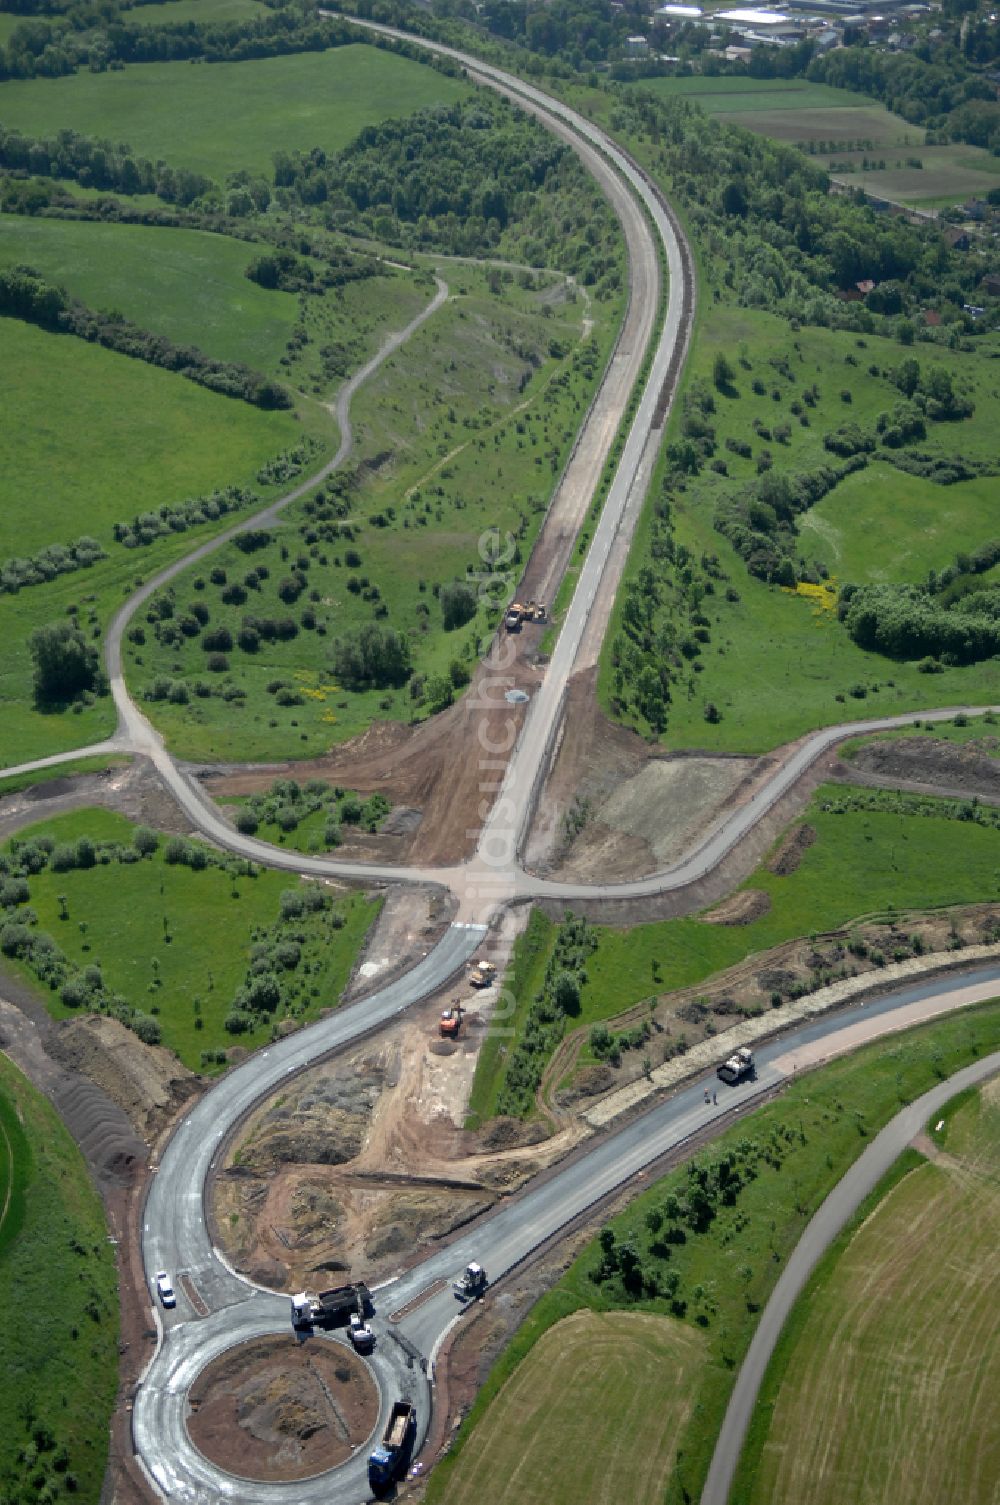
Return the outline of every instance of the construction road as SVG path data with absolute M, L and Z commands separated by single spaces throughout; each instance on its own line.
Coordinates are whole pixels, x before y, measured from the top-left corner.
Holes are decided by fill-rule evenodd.
M 133 1436 L 137 1454 L 157 1492 L 167 1501 L 233 1501 L 245 1505 L 329 1505 L 368 1498 L 363 1448 L 349 1464 L 314 1479 L 283 1485 L 250 1483 L 217 1469 L 190 1443 L 185 1422 L 189 1386 L 208 1361 L 249 1337 L 289 1330 L 288 1298 L 257 1289 L 228 1269 L 211 1242 L 203 1201 L 214 1154 L 247 1113 L 289 1076 L 370 1033 L 462 971 L 499 911 L 512 901 L 534 898 L 625 898 L 679 888 L 709 873 L 828 748 L 846 736 L 910 723 L 912 714 L 830 728 L 797 745 L 750 801 L 705 830 L 696 848 L 668 870 L 639 880 L 599 886 L 544 881 L 523 870 L 524 840 L 562 717 L 567 684 L 576 668 L 593 662 L 621 576 L 685 351 L 695 304 L 691 259 L 663 197 L 612 139 L 571 109 L 511 75 L 444 47 L 405 36 L 460 62 L 473 79 L 506 94 L 567 140 L 602 184 L 626 229 L 632 285 L 649 303 L 632 339 L 617 351 L 581 432 L 581 512 L 585 517 L 617 428 L 641 379 L 643 389 L 569 609 L 469 863 L 449 868 L 405 868 L 304 856 L 239 834 L 225 822 L 199 785 L 178 766 L 127 691 L 122 672 L 121 637 L 136 608 L 169 578 L 246 528 L 258 526 L 312 487 L 351 452 L 349 400 L 362 381 L 439 307 L 448 291 L 440 279 L 435 299 L 346 385 L 337 402 L 341 448 L 323 471 L 145 583 L 117 614 L 105 642 L 108 670 L 119 718 L 118 734 L 106 742 L 0 774 L 53 765 L 91 752 L 127 751 L 148 757 L 194 826 L 220 846 L 266 865 L 316 877 L 441 885 L 456 900 L 456 919 L 437 945 L 406 976 L 321 1022 L 266 1048 L 227 1074 L 202 1097 L 173 1134 L 155 1170 L 143 1215 L 143 1256 L 147 1275 L 164 1268 L 174 1276 L 177 1310 L 159 1315 L 163 1336 L 133 1403 Z M 893 1012 L 922 997 L 947 1007 L 961 986 L 982 998 L 999 991 L 1000 966 L 897 991 L 877 1001 L 811 1023 L 760 1051 L 758 1082 L 726 1091 L 718 1109 L 706 1105 L 699 1084 L 680 1090 L 614 1134 L 597 1135 L 578 1156 L 378 1293 L 377 1348 L 372 1364 L 382 1397 L 381 1424 L 398 1394 L 416 1400 L 423 1439 L 433 1396 L 426 1371 L 459 1309 L 448 1282 L 469 1258 L 480 1258 L 495 1279 L 518 1264 L 565 1225 L 714 1120 L 720 1123 L 785 1078 L 788 1052 L 835 1038 L 865 1016 L 891 1028 Z M 662 322 L 657 323 L 662 266 L 668 275 Z M 922 714 L 923 719 L 952 717 L 956 707 Z

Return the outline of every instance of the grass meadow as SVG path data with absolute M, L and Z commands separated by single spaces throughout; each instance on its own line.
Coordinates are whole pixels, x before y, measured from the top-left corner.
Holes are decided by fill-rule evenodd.
M 792 1081 L 777 1101 L 746 1115 L 696 1158 L 705 1167 L 727 1159 L 753 1168 L 730 1203 L 721 1203 L 697 1231 L 682 1225 L 680 1240 L 660 1236 L 690 1187 L 683 1165 L 637 1197 L 608 1223 L 615 1248 L 635 1250 L 641 1295 L 630 1294 L 615 1273 L 601 1275 L 602 1242 L 595 1240 L 584 1249 L 555 1288 L 538 1302 L 489 1375 L 445 1460 L 435 1469 L 428 1487 L 429 1505 L 452 1505 L 452 1483 L 461 1491 L 482 1457 L 509 1457 L 514 1468 L 513 1438 L 524 1444 L 511 1417 L 535 1415 L 538 1396 L 548 1396 L 548 1375 L 574 1341 L 574 1328 L 563 1320 L 576 1310 L 657 1315 L 668 1347 L 691 1335 L 697 1338 L 637 1394 L 628 1385 L 583 1389 L 579 1405 L 562 1411 L 546 1425 L 545 1445 L 553 1466 L 545 1468 L 539 1493 L 526 1478 L 518 1498 L 526 1505 L 583 1498 L 580 1488 L 562 1493 L 556 1459 L 576 1482 L 587 1464 L 575 1455 L 617 1414 L 635 1437 L 657 1439 L 688 1411 L 673 1445 L 672 1468 L 655 1495 L 625 1493 L 609 1474 L 607 1499 L 627 1505 L 652 1498 L 673 1505 L 698 1499 L 735 1374 L 774 1283 L 814 1211 L 881 1126 L 904 1104 L 1000 1042 L 1000 1003 L 995 1002 L 907 1032 Z M 480 1468 L 476 1475 L 480 1505 L 505 1505 L 511 1498 L 505 1473 Z M 548 1344 L 528 1371 L 544 1334 Z M 516 1410 L 507 1409 L 504 1399 L 511 1387 Z
M 787 591 L 754 578 L 712 522 L 717 498 L 723 490 L 754 480 L 761 444 L 753 422 L 766 427 L 790 419 L 789 404 L 801 390 L 815 384 L 820 394 L 806 427 L 793 420 L 787 445 L 770 444 L 776 467 L 793 471 L 814 469 L 831 461 L 822 436 L 845 423 L 870 424 L 900 396 L 885 374 L 913 354 L 923 367 L 942 364 L 975 402 L 974 415 L 963 422 L 932 424 L 920 448 L 931 454 L 989 460 L 995 455 L 996 372 L 989 358 L 839 331 L 804 327 L 797 334 L 773 314 L 729 307 L 705 310 L 684 379 L 710 382 L 716 353 L 742 357 L 751 369 L 737 366 L 736 396 L 716 396 L 717 451 L 730 472 L 725 479 L 707 470 L 670 498 L 677 537 L 696 556 L 715 554 L 738 599 L 730 600 L 721 588 L 703 605 L 711 623 L 711 641 L 698 659 L 702 670 L 675 688 L 663 742 L 669 747 L 761 753 L 823 725 L 857 718 L 996 699 L 996 670 L 988 661 L 927 677 L 911 662 L 897 662 L 858 648 L 835 618 L 809 594 Z M 988 479 L 939 488 L 877 462 L 830 492 L 818 508 L 819 524 L 810 525 L 811 512 L 800 516 L 799 552 L 807 561 L 821 560 L 839 583 L 897 579 L 904 562 L 920 579 L 931 565 L 941 570 L 973 539 L 982 544 L 996 533 L 995 481 Z M 607 635 L 599 673 L 599 696 L 608 708 L 614 683 L 610 646 L 620 628 L 621 597 Z M 648 503 L 638 528 L 626 571 L 636 574 L 647 561 L 653 518 Z M 725 448 L 727 438 L 751 444 L 752 458 L 743 458 Z M 682 412 L 678 402 L 667 430 L 667 443 L 679 436 Z M 722 720 L 709 725 L 702 712 L 707 701 L 718 705 Z M 781 378 L 774 363 L 787 359 L 794 381 Z M 765 386 L 761 395 L 751 389 L 755 379 Z
M 330 153 L 341 150 L 365 127 L 391 117 L 403 117 L 426 105 L 451 102 L 469 95 L 469 86 L 419 63 L 361 44 L 312 53 L 235 62 L 192 65 L 188 62 L 133 64 L 119 71 L 84 73 L 54 79 L 15 80 L 4 84 L 4 123 L 31 135 L 50 135 L 64 128 L 127 144 L 138 154 L 207 175 L 221 184 L 227 174 L 243 168 L 270 177 L 274 153 L 321 147 Z
M 299 886 L 289 875 L 264 869 L 236 880 L 217 866 L 198 870 L 165 861 L 163 840 L 153 857 L 124 867 L 115 863 L 55 873 L 47 869 L 30 879 L 31 900 L 41 929 L 52 935 L 60 949 L 79 967 L 99 963 L 107 986 L 159 1020 L 163 1042 L 194 1070 L 202 1068 L 201 1053 L 237 1043 L 251 1048 L 270 1039 L 270 1026 L 234 1037 L 225 1031 L 223 1022 L 249 963 L 251 947 L 259 934 L 278 921 L 281 892 Z M 327 910 L 297 922 L 303 931 L 301 974 L 309 978 L 305 1000 L 297 1017 L 305 1021 L 338 1004 L 359 948 L 379 908 L 356 893 L 337 898 L 335 909 L 343 923 L 336 929 Z M 21 842 L 47 834 L 57 842 L 74 843 L 82 835 L 129 844 L 136 829 L 124 818 L 104 810 L 86 809 L 40 823 L 19 833 Z M 78 1011 L 65 1006 L 56 994 L 40 993 L 53 1018 L 70 1018 Z M 32 980 L 31 970 L 12 962 L 28 981 Z
M 725 122 L 813 151 L 838 179 L 872 194 L 911 204 L 952 204 L 974 194 L 983 196 L 998 182 L 1000 164 L 987 150 L 965 145 L 925 145 L 925 131 L 863 95 L 800 79 L 768 80 L 729 76 L 651 79 L 636 86 L 665 98 L 681 97 L 699 103 L 707 113 Z M 886 162 L 884 168 L 862 167 L 866 159 Z M 857 151 L 852 148 L 862 140 L 866 145 Z M 913 157 L 923 166 L 912 166 Z
M 791 1505 L 807 1497 L 818 1505 L 849 1500 L 878 1500 L 883 1505 L 933 1505 L 944 1498 L 957 1505 L 975 1505 L 992 1497 L 1000 1471 L 1000 1436 L 996 1427 L 995 1398 L 1000 1382 L 1000 1279 L 996 1257 L 996 1232 L 1000 1219 L 1000 1096 L 995 1082 L 967 1096 L 946 1119 L 941 1158 L 918 1163 L 841 1236 L 820 1267 L 792 1313 L 764 1383 L 732 1498 L 735 1505 Z
M 693 915 L 629 928 L 598 927 L 598 947 L 587 960 L 579 1012 L 568 1021 L 573 1029 L 607 1020 L 645 999 L 697 984 L 744 959 L 799 937 L 820 934 L 893 910 L 900 914 L 965 903 L 995 901 L 1000 897 L 1000 835 L 995 831 L 955 819 L 915 817 L 880 811 L 824 812 L 823 803 L 838 800 L 836 786 L 819 788 L 805 817 L 817 835 L 795 871 L 783 877 L 761 865 L 742 888 L 768 895 L 769 911 L 745 926 L 718 925 Z M 554 948 L 557 927 L 537 910 L 516 945 L 507 985 L 517 1002 L 511 1025 L 520 1034 Z M 508 1057 L 503 1042 L 491 1037 L 480 1051 L 470 1103 L 474 1123 L 494 1115 Z M 953 802 L 941 801 L 941 809 L 954 808 Z
M 0 1235 L 0 1497 L 11 1500 L 33 1498 L 43 1485 L 52 1489 L 51 1499 L 70 1491 L 83 1501 L 97 1501 L 102 1485 L 108 1451 L 108 1431 L 118 1380 L 118 1325 L 117 1276 L 101 1203 L 80 1153 L 53 1108 L 6 1057 L 0 1056 L 0 1166 L 5 1178 Z
M 163 0 L 163 3 L 148 3 L 135 6 L 123 16 L 126 24 L 133 26 L 157 26 L 187 23 L 193 21 L 205 24 L 239 21 L 267 14 L 266 8 L 257 0 Z

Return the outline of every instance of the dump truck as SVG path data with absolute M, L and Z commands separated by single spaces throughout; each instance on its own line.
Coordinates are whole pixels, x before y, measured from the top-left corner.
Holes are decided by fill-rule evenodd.
M 511 632 L 520 631 L 522 621 L 525 615 L 525 608 L 523 604 L 515 602 L 508 607 L 504 622 L 506 629 Z
M 453 1284 L 453 1289 L 456 1295 L 463 1300 L 468 1301 L 474 1300 L 484 1293 L 488 1284 L 486 1272 L 480 1264 L 473 1262 L 468 1265 L 463 1273 Z
M 735 1085 L 744 1080 L 752 1080 L 756 1073 L 752 1052 L 746 1047 L 742 1047 L 718 1067 L 717 1072 L 719 1079 L 730 1085 Z
M 394 1402 L 382 1440 L 369 1457 L 368 1470 L 369 1487 L 376 1493 L 387 1490 L 406 1469 L 416 1432 L 416 1410 L 410 1402 L 403 1400 Z
M 355 1351 L 361 1353 L 369 1353 L 374 1349 L 375 1337 L 370 1326 L 366 1323 L 362 1314 L 357 1311 L 350 1315 L 348 1334 Z
M 439 1024 L 441 1038 L 457 1039 L 459 1035 L 464 1017 L 464 1010 L 459 1002 L 455 1001 L 452 1006 L 443 1011 Z
M 345 1325 L 354 1314 L 369 1315 L 373 1309 L 369 1290 L 364 1283 L 355 1283 L 332 1288 L 318 1294 L 303 1292 L 291 1297 L 291 1317 L 293 1328 L 299 1330 L 320 1327 L 326 1328 Z
M 496 977 L 496 965 L 484 959 L 471 968 L 469 975 L 469 982 L 473 987 L 482 988 L 490 986 Z

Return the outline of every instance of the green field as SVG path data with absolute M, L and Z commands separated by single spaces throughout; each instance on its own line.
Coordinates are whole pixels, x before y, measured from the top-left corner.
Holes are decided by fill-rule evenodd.
M 1000 832 L 955 819 L 938 819 L 867 810 L 835 813 L 822 807 L 838 801 L 843 791 L 828 785 L 818 789 L 805 818 L 817 834 L 795 871 L 782 877 L 761 866 L 741 887 L 768 895 L 769 911 L 748 924 L 728 926 L 690 917 L 625 928 L 597 927 L 598 948 L 588 958 L 578 1012 L 568 1019 L 567 1028 L 576 1029 L 607 1020 L 644 999 L 694 985 L 744 959 L 795 938 L 828 932 L 868 916 L 889 911 L 923 910 L 978 901 L 996 901 L 1000 892 Z M 556 925 L 536 913 L 526 934 L 516 944 L 513 973 L 507 982 L 518 1002 L 511 1023 L 520 1038 L 556 941 Z M 494 1115 L 510 1058 L 508 1047 L 495 1038 L 485 1043 L 478 1062 L 469 1109 L 482 1120 Z M 941 801 L 937 808 L 957 810 L 955 802 Z
M 416 62 L 365 45 L 351 45 L 323 52 L 194 66 L 187 62 L 133 64 L 120 71 L 78 74 L 56 79 L 14 80 L 3 85 L 3 123 L 34 136 L 50 135 L 64 128 L 130 145 L 139 155 L 205 174 L 221 183 L 227 173 L 244 168 L 271 177 L 273 153 L 318 147 L 334 153 L 348 144 L 364 127 L 390 117 L 404 117 L 424 106 L 467 97 L 469 87 Z
M 90 532 L 107 548 L 114 548 L 111 532 L 113 522 L 241 480 L 249 482 L 260 465 L 297 441 L 302 431 L 290 412 L 264 412 L 246 403 L 222 396 L 167 372 L 69 336 L 50 334 L 12 318 L 2 321 L 4 355 L 0 385 L 4 417 L 4 464 L 0 486 L 0 558 L 30 553 L 54 541 L 68 542 Z M 133 553 L 133 568 L 141 571 L 148 550 Z
M 447 1505 L 574 1505 L 583 1500 L 589 1505 L 658 1505 L 674 1462 L 676 1447 L 691 1410 L 690 1384 L 704 1361 L 704 1341 L 699 1333 L 658 1317 L 578 1311 L 545 1333 L 493 1402 L 488 1425 L 480 1425 L 472 1434 L 448 1480 Z M 648 1404 L 655 1392 L 659 1409 L 655 1428 L 649 1425 Z
M 277 376 L 279 362 L 299 315 L 296 294 L 261 288 L 243 274 L 264 248 L 221 235 L 181 229 L 0 215 L 0 265 L 27 264 L 86 304 L 103 312 L 116 310 L 140 326 L 165 336 L 177 344 L 196 346 L 215 359 L 239 362 Z
M 619 304 L 591 306 L 595 328 L 583 341 L 581 304 L 553 302 L 563 283 L 547 276 L 540 287 L 522 288 L 512 279 L 490 291 L 491 275 L 471 267 L 449 266 L 450 300 L 365 384 L 351 410 L 360 468 L 336 504 L 354 536 L 341 538 L 328 513 L 318 533 L 303 503 L 289 510 L 284 532 L 250 559 L 229 546 L 215 562 L 227 580 L 208 583 L 202 597 L 214 627 L 229 631 L 228 669 L 207 673 L 209 644 L 195 637 L 177 648 L 158 642 L 153 626 L 142 626 L 145 641 L 128 645 L 126 673 L 135 693 L 147 695 L 157 679 L 185 681 L 189 703 L 150 702 L 150 713 L 180 756 L 270 759 L 314 755 L 362 730 L 375 719 L 408 720 L 429 713 L 434 702 L 420 684 L 450 675 L 453 663 L 470 673 L 481 638 L 493 632 L 500 606 L 482 603 L 467 624 L 445 631 L 436 589 L 486 569 L 480 548 L 493 529 L 515 533 L 521 561 L 526 558 L 614 336 Z M 356 689 L 338 681 L 330 665 L 333 641 L 371 621 L 408 634 L 417 684 Z M 248 652 L 239 643 L 245 614 L 291 619 L 303 628 L 288 640 L 262 641 Z M 223 603 L 222 594 L 260 563 L 270 571 L 239 603 Z M 307 584 L 290 607 L 279 594 L 293 564 Z M 246 700 L 199 696 L 194 687 L 207 681 L 220 690 L 230 679 Z M 188 600 L 189 576 L 177 582 L 177 601 Z M 281 684 L 296 697 L 283 706 L 277 698 Z
M 803 516 L 800 526 L 800 545 L 804 555 L 822 557 L 838 580 L 861 583 L 871 581 L 921 581 L 960 551 L 973 550 L 984 542 L 997 517 L 998 479 L 980 478 L 943 488 L 882 463 L 875 463 L 848 478 Z
M 109 1425 L 117 1389 L 119 1319 L 116 1271 L 101 1204 L 79 1152 L 50 1104 L 5 1057 L 0 1056 L 0 1161 L 13 1157 L 13 1180 L 6 1179 L 12 1194 L 0 1226 L 0 1497 L 7 1501 L 75 1497 L 91 1503 L 99 1498 L 107 1458 Z M 58 1316 L 53 1315 L 53 1295 L 57 1293 Z
M 452 1504 L 451 1481 L 464 1481 L 465 1454 L 503 1456 L 504 1441 L 496 1436 L 507 1387 L 541 1335 L 550 1331 L 549 1365 L 558 1361 L 564 1317 L 577 1308 L 599 1311 L 641 1310 L 660 1315 L 668 1343 L 670 1326 L 702 1336 L 704 1359 L 699 1366 L 696 1349 L 685 1362 L 682 1390 L 691 1415 L 676 1443 L 670 1477 L 654 1498 L 673 1505 L 698 1499 L 734 1377 L 767 1297 L 813 1212 L 882 1125 L 906 1102 L 1000 1043 L 1000 1003 L 994 1002 L 876 1044 L 790 1083 L 778 1101 L 745 1116 L 695 1159 L 696 1171 L 681 1167 L 637 1197 L 577 1259 L 557 1286 L 536 1305 L 483 1387 L 447 1458 L 434 1471 L 427 1490 L 430 1505 Z M 545 1439 L 551 1459 L 572 1459 L 584 1435 L 596 1435 L 619 1402 L 619 1390 L 593 1391 L 593 1403 L 562 1413 L 567 1419 L 546 1427 Z M 665 1405 L 672 1425 L 673 1376 L 669 1368 L 635 1400 L 642 1414 L 627 1416 L 632 1434 L 659 1438 Z M 480 1505 L 499 1505 L 509 1499 L 505 1475 L 479 1474 Z M 547 1395 L 548 1364 L 534 1364 L 535 1385 L 517 1391 L 521 1414 L 533 1414 L 536 1394 Z M 630 1500 L 621 1490 L 608 1499 Z
M 994 1497 L 1000 1470 L 1000 1434 L 996 1428 L 995 1399 L 1000 1381 L 1000 1350 L 997 1345 L 1000 1284 L 996 1254 L 996 1231 L 1000 1214 L 1000 1104 L 996 1083 L 967 1098 L 948 1121 L 942 1159 L 917 1165 L 833 1247 L 794 1310 L 767 1375 L 732 1499 L 734 1505 L 794 1505 L 806 1497 L 817 1505 L 875 1499 L 882 1505 L 933 1505 L 944 1498 L 956 1505 L 977 1505 Z
M 645 79 L 638 87 L 662 97 L 689 99 L 723 122 L 814 151 L 836 177 L 871 194 L 909 203 L 953 203 L 974 194 L 984 195 L 997 181 L 1000 164 L 987 150 L 963 145 L 925 145 L 925 131 L 863 95 L 800 79 L 783 80 L 724 76 Z M 885 163 L 884 168 L 862 167 L 865 160 Z M 923 164 L 919 169 L 906 164 L 914 156 Z
M 239 879 L 215 865 L 200 871 L 165 861 L 166 838 L 153 856 L 125 867 L 116 863 L 60 872 L 46 870 L 30 878 L 30 903 L 41 927 L 76 966 L 100 965 L 107 987 L 123 996 L 129 1004 L 156 1017 L 165 1043 L 193 1070 L 202 1066 L 201 1052 L 237 1044 L 253 1047 L 272 1037 L 269 1025 L 234 1037 L 223 1026 L 247 968 L 253 943 L 278 922 L 281 893 L 299 886 L 289 875 L 267 870 Z M 378 910 L 361 895 L 339 896 L 334 909 L 297 920 L 292 928 L 301 935 L 302 961 L 288 979 L 288 990 L 274 1017 L 306 1020 L 339 1002 L 359 948 Z M 56 818 L 20 832 L 22 842 L 48 834 L 58 843 L 74 843 L 82 836 L 131 844 L 135 828 L 120 816 L 92 808 Z M 52 1017 L 68 1018 L 80 1011 L 63 1003 L 59 994 L 42 992 Z M 27 979 L 34 977 L 25 964 L 12 962 Z
M 715 356 L 723 352 L 737 369 L 734 397 L 715 397 L 716 452 L 728 469 L 725 478 L 708 469 L 669 496 L 676 539 L 697 557 L 716 555 L 722 576 L 700 608 L 709 621 L 710 640 L 673 686 L 664 741 L 669 747 L 761 753 L 817 727 L 854 718 L 996 699 L 996 674 L 989 662 L 950 670 L 932 677 L 919 673 L 914 662 L 898 662 L 859 649 L 836 619 L 809 594 L 797 595 L 755 578 L 712 522 L 718 498 L 755 479 L 757 459 L 768 448 L 777 470 L 812 471 L 832 461 L 822 436 L 848 421 L 868 427 L 900 397 L 886 374 L 914 353 L 922 367 L 943 365 L 976 402 L 973 416 L 961 422 L 931 424 L 918 449 L 931 455 L 989 461 L 995 456 L 995 372 L 985 355 L 899 345 L 891 339 L 809 327 L 795 332 L 773 314 L 717 305 L 703 313 L 684 381 L 711 383 Z M 897 578 L 901 559 L 911 559 L 918 578 L 924 577 L 937 539 L 936 569 L 943 569 L 971 536 L 982 544 L 996 533 L 995 479 L 935 488 L 877 462 L 831 491 L 818 507 L 819 517 L 837 520 L 822 536 L 800 513 L 798 553 L 807 567 L 819 562 L 843 583 L 851 578 L 847 565 L 839 569 L 832 549 L 838 548 L 870 578 Z M 616 691 L 612 649 L 621 631 L 623 599 L 620 593 L 602 654 L 598 685 L 602 704 L 609 709 Z M 655 517 L 648 501 L 630 555 L 626 580 L 649 565 Z M 805 388 L 819 389 L 805 427 L 790 410 Z M 863 523 L 849 542 L 843 493 L 853 499 Z M 683 414 L 677 403 L 667 430 L 668 445 L 680 436 Z M 759 433 L 784 422 L 791 428 L 784 445 Z M 749 459 L 730 452 L 726 440 L 750 444 Z M 958 537 L 938 526 L 938 514 L 952 516 Z M 711 725 L 703 713 L 709 701 L 718 707 L 722 718 Z M 630 707 L 623 718 L 645 733 L 649 729 Z M 671 569 L 658 566 L 670 603 Z M 780 374 L 776 362 L 792 373 L 793 381 Z

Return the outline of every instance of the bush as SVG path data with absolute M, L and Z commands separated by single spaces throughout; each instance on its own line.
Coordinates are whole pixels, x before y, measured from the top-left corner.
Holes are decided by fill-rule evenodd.
M 243 834 L 251 836 L 255 835 L 259 828 L 259 820 L 251 809 L 245 807 L 239 810 L 235 820 L 236 829 Z
M 38 628 L 31 635 L 29 645 L 34 664 L 34 693 L 38 706 L 63 704 L 87 692 L 92 692 L 102 687 L 98 651 L 93 645 L 87 642 L 81 630 L 69 622 L 63 621 Z
M 136 1011 L 129 1022 L 130 1027 L 140 1040 L 147 1045 L 160 1045 L 162 1036 L 160 1026 L 157 1020 L 150 1015 Z

